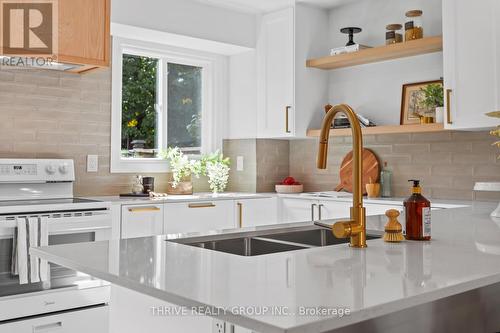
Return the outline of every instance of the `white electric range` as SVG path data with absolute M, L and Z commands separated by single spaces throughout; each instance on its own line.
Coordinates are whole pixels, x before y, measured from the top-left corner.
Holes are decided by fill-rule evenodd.
M 13 252 L 18 246 L 15 241 L 17 224 L 20 219 L 35 218 L 43 218 L 47 220 L 48 238 L 48 245 L 95 241 L 109 239 L 111 235 L 111 220 L 110 203 L 73 197 L 73 186 L 75 181 L 74 160 L 50 159 L 0 159 L 0 332 L 36 332 L 54 328 L 61 332 L 66 332 L 68 328 L 78 326 L 75 322 L 85 318 L 96 322 L 93 332 L 106 332 L 109 295 L 109 284 L 86 275 L 49 263 L 48 276 L 44 281 L 32 283 L 21 283 L 19 277 L 12 272 Z

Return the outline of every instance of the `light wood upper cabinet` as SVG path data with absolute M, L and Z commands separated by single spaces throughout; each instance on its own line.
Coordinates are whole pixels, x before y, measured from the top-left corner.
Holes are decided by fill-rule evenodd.
M 59 11 L 58 62 L 71 63 L 85 65 L 76 70 L 78 72 L 98 67 L 105 67 L 109 66 L 110 56 L 110 0 L 59 0 Z
M 485 113 L 499 109 L 499 84 L 500 76 L 498 70 L 500 63 L 498 44 L 500 36 L 497 20 L 499 5 L 498 0 L 471 1 L 467 0 L 443 0 L 443 45 L 445 90 L 449 97 L 445 96 L 446 108 L 445 117 L 446 129 L 474 129 L 489 128 L 497 124 L 495 120 L 486 116 Z

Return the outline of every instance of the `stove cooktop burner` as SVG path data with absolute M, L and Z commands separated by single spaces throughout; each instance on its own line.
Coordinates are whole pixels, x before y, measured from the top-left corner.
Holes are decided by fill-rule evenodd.
M 0 201 L 0 207 L 20 206 L 43 205 L 66 204 L 90 203 L 97 202 L 101 202 L 97 200 L 84 199 L 78 198 L 62 198 L 60 199 L 45 199 L 23 200 L 10 200 Z

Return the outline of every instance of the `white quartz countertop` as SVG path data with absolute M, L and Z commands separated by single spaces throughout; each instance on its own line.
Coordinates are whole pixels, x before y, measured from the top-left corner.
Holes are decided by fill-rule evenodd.
M 368 241 L 368 249 L 352 249 L 345 244 L 251 257 L 238 256 L 166 241 L 166 236 L 54 246 L 32 249 L 32 253 L 57 264 L 71 268 L 171 303 L 187 306 L 208 306 L 220 309 L 220 318 L 258 332 L 323 332 L 488 285 L 500 282 L 500 221 L 492 219 L 489 214 L 497 206 L 492 203 L 475 203 L 471 207 L 432 211 L 432 242 L 407 241 L 399 244 L 384 243 L 381 239 Z M 300 315 L 301 307 L 330 309 L 328 315 Z M 385 223 L 385 217 L 368 217 L 368 229 L 381 229 Z M 251 314 L 235 310 L 243 308 L 250 309 L 281 309 L 282 314 L 261 313 Z M 349 308 L 350 314 L 341 318 L 332 310 Z M 238 230 L 220 233 L 242 232 Z
M 233 200 L 253 199 L 273 197 L 273 194 L 262 193 L 256 194 L 258 193 L 229 192 L 221 193 L 214 197 L 211 193 L 207 193 L 203 192 L 201 193 L 195 193 L 192 195 L 169 195 L 165 197 L 150 198 L 148 197 L 131 197 L 109 196 L 98 196 L 86 197 L 84 199 L 97 200 L 114 204 L 139 204 L 160 202 L 161 203 L 189 202 L 204 201 Z

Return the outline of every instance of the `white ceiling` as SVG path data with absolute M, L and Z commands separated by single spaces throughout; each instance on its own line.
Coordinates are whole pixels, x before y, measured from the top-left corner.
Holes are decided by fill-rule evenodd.
M 199 2 L 215 6 L 246 12 L 252 12 L 256 13 L 261 12 L 268 12 L 286 7 L 292 4 L 295 0 L 196 0 Z M 318 6 L 324 8 L 332 8 L 355 0 L 296 0 L 300 3 L 306 3 L 314 6 Z

